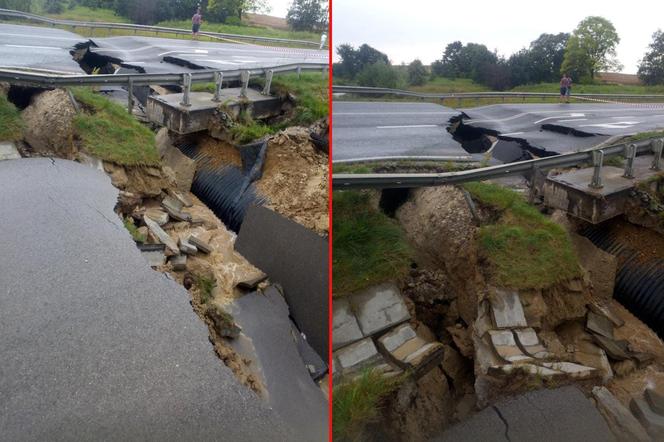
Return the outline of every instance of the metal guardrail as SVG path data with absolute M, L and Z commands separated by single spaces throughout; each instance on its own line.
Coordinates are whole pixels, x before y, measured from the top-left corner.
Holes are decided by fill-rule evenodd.
M 637 154 L 653 153 L 653 170 L 662 170 L 662 151 L 664 143 L 664 138 L 652 138 L 638 141 L 633 143 L 622 143 L 606 147 L 597 148 L 549 157 L 475 169 L 455 172 L 411 174 L 334 174 L 332 181 L 334 190 L 364 188 L 407 188 L 448 185 L 474 181 L 478 181 L 525 173 L 537 170 L 545 170 L 560 167 L 571 167 L 585 163 L 591 163 L 596 169 L 591 187 L 601 187 L 600 173 L 605 156 L 626 155 L 625 177 L 630 178 L 630 168 L 633 163 L 633 159 Z
M 460 93 L 423 93 L 397 89 L 353 86 L 333 85 L 333 93 L 342 93 L 376 95 L 389 95 L 409 97 L 424 99 L 472 99 L 495 98 L 555 98 L 559 97 L 559 93 L 519 92 L 482 92 Z M 664 95 L 624 94 L 573 94 L 571 98 L 581 98 L 603 100 L 660 100 L 664 102 Z
M 20 18 L 49 24 L 53 26 L 70 26 L 74 28 L 79 27 L 94 29 L 119 29 L 124 30 L 150 32 L 180 35 L 190 35 L 192 31 L 184 29 L 155 26 L 141 25 L 118 23 L 96 22 L 89 22 L 54 19 L 25 12 L 7 9 L 0 9 L 0 16 Z M 214 38 L 227 39 L 256 41 L 266 43 L 277 43 L 307 46 L 312 46 L 320 49 L 320 43 L 309 41 L 270 37 L 253 36 L 237 34 L 209 32 L 201 31 L 200 35 Z

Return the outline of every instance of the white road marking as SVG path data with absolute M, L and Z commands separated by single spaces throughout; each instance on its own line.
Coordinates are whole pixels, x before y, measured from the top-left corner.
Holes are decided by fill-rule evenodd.
M 500 136 L 510 136 L 523 134 L 525 132 L 512 132 L 514 133 L 500 134 Z
M 38 46 L 24 45 L 4 44 L 3 46 L 10 47 L 21 48 L 42 49 L 61 50 L 65 49 L 60 47 L 46 46 Z
M 385 129 L 406 128 L 422 128 L 439 127 L 436 125 L 427 124 L 425 125 L 407 125 L 387 126 L 378 126 L 375 128 L 380 129 Z
M 547 117 L 534 122 L 533 124 L 538 124 L 542 122 L 547 120 L 559 118 L 563 117 L 565 116 L 554 116 L 550 117 Z M 583 117 L 586 115 L 582 113 L 571 113 L 570 112 L 569 117 Z
M 507 121 L 523 117 L 523 116 L 532 115 L 532 113 L 521 113 L 510 117 L 499 119 L 495 119 L 473 120 L 465 121 L 464 120 L 465 124 L 470 124 L 492 122 L 500 122 Z M 589 113 L 599 113 L 620 112 L 624 112 L 626 109 L 579 109 L 578 111 Z M 542 114 L 569 113 L 569 110 L 561 111 L 563 110 L 553 110 L 549 111 L 543 110 L 538 110 L 533 113 Z M 630 109 L 629 112 L 652 112 L 652 109 L 638 108 L 636 109 Z M 558 116 L 557 118 L 564 117 L 562 116 Z M 489 107 L 495 105 L 490 105 Z
M 597 127 L 609 129 L 625 129 L 633 126 L 640 123 L 635 121 L 620 121 L 622 122 L 608 123 L 591 124 L 583 125 L 578 126 L 580 127 Z
M 334 115 L 395 115 L 456 115 L 460 113 L 456 112 L 442 112 L 438 111 L 434 112 L 430 112 L 333 112 Z
M 6 33 L 2 33 L 1 35 L 2 37 L 7 36 L 15 36 L 24 38 L 28 37 L 29 38 L 34 38 L 54 40 L 65 40 L 81 42 L 81 41 L 85 41 L 85 37 L 81 38 L 65 37 L 56 37 L 54 36 L 52 37 L 40 35 L 39 36 L 35 36 L 31 34 L 20 34 Z
M 568 122 L 583 121 L 587 121 L 587 118 L 577 118 L 575 119 L 571 119 L 559 120 L 556 122 Z

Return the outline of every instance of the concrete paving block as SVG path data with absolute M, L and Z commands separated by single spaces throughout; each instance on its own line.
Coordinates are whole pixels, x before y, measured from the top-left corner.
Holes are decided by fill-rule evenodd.
M 608 338 L 604 336 L 600 335 L 593 335 L 593 339 L 600 347 L 606 351 L 606 353 L 611 359 L 619 361 L 630 359 L 630 355 L 628 350 L 626 341 L 620 341 Z
M 370 366 L 385 362 L 378 352 L 371 338 L 366 338 L 362 340 L 337 350 L 333 355 L 339 364 L 339 369 L 345 374 L 349 372 L 357 371 Z
M 183 192 L 176 190 L 169 189 L 168 192 L 169 196 L 170 196 L 175 199 L 180 203 L 181 203 L 182 207 L 191 207 L 193 206 L 193 202 L 189 196 Z
M 597 314 L 590 310 L 587 315 L 586 326 L 587 329 L 594 333 L 605 337 L 611 339 L 614 337 L 613 330 L 613 323 L 605 316 Z
M 606 354 L 603 349 L 588 340 L 582 340 L 576 343 L 576 350 L 574 353 L 574 362 L 600 370 L 603 374 L 602 379 L 605 384 L 613 378 L 613 371 Z
M 151 267 L 157 267 L 166 264 L 166 257 L 163 251 L 153 250 L 149 250 L 147 251 L 141 251 L 141 255 L 145 258 Z
M 21 157 L 18 151 L 13 142 L 0 142 L 0 161 L 7 160 L 20 159 Z
M 173 270 L 178 271 L 182 271 L 186 270 L 187 259 L 187 255 L 178 255 L 171 257 L 169 261 L 173 267 Z
M 379 345 L 383 347 L 386 351 L 391 352 L 396 350 L 408 341 L 417 337 L 415 330 L 408 324 L 402 324 L 379 338 L 378 341 Z
M 212 253 L 213 249 L 207 242 L 206 242 L 200 239 L 194 235 L 190 235 L 188 239 L 188 242 L 196 247 L 200 251 L 206 254 Z
M 525 354 L 540 359 L 550 357 L 551 355 L 547 350 L 540 342 L 535 330 L 531 328 L 522 329 L 514 330 L 515 337 L 518 344 Z
M 186 239 L 180 238 L 179 241 L 179 250 L 183 253 L 189 255 L 194 255 L 199 252 L 198 251 L 197 247 L 189 243 Z
M 444 354 L 444 348 L 442 344 L 438 342 L 430 342 L 432 343 L 427 343 L 414 352 L 408 355 L 404 360 L 405 363 L 410 365 L 415 369 L 428 364 L 431 360 L 436 359 L 442 361 Z
M 511 330 L 489 330 L 489 335 L 493 346 L 498 355 L 505 360 L 509 362 L 515 362 L 531 360 L 532 358 L 524 354 L 518 346 Z
M 622 327 L 625 322 L 617 314 L 611 307 L 610 305 L 602 305 L 591 303 L 587 305 L 589 309 L 596 314 L 605 316 L 612 322 L 615 327 Z
M 527 322 L 525 318 L 524 311 L 518 293 L 512 290 L 506 290 L 497 288 L 492 291 L 490 298 L 493 319 L 497 328 L 504 328 L 527 327 Z
M 356 318 L 351 309 L 347 298 L 342 298 L 333 300 L 333 351 L 363 338 L 363 335 L 360 329 Z
M 505 374 L 509 375 L 516 371 L 522 371 L 534 376 L 541 376 L 547 378 L 554 378 L 552 377 L 563 375 L 563 373 L 559 371 L 529 363 L 522 363 L 518 364 L 507 364 L 489 367 L 490 374 L 497 375 Z
M 154 221 L 160 226 L 165 225 L 169 220 L 169 214 L 164 211 L 160 209 L 156 208 L 149 208 L 145 211 L 144 215 Z
M 664 417 L 654 412 L 650 407 L 645 399 L 641 398 L 633 398 L 630 403 L 630 409 L 634 415 L 645 428 L 654 440 L 662 440 L 664 437 Z
M 644 396 L 650 407 L 654 412 L 664 417 L 664 397 L 651 388 L 647 388 L 644 393 Z
M 540 364 L 547 368 L 548 368 L 562 372 L 572 378 L 579 379 L 584 379 L 589 378 L 596 375 L 599 371 L 595 368 L 573 363 L 569 362 L 544 362 Z
M 614 434 L 621 440 L 626 440 L 642 442 L 649 442 L 651 440 L 646 431 L 633 414 L 614 397 L 608 389 L 602 386 L 595 386 L 592 390 L 592 394 L 596 401 L 597 407 L 611 428 Z
M 373 335 L 378 332 L 399 324 L 409 319 L 410 317 L 404 301 L 398 288 L 394 283 L 385 283 L 368 289 L 364 291 L 350 296 L 349 299 L 351 307 L 356 314 L 360 328 L 365 336 Z
M 169 195 L 167 195 L 162 199 L 161 204 L 164 209 L 168 210 L 177 211 L 181 211 L 184 207 L 183 203 L 179 200 Z
M 171 238 L 169 234 L 164 231 L 157 223 L 148 217 L 145 214 L 143 218 L 146 225 L 151 232 L 168 248 L 173 252 L 177 254 L 179 253 L 179 248 L 176 242 Z

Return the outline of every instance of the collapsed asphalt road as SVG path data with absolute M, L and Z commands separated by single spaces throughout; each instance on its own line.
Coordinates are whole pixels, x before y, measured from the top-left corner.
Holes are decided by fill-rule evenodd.
M 498 139 L 500 144 L 493 146 L 514 151 L 514 145 L 506 147 L 505 142 L 514 142 L 530 155 L 543 156 L 571 152 L 600 145 L 613 137 L 664 129 L 664 104 L 641 105 L 637 104 L 584 103 L 578 104 L 516 104 L 494 105 L 458 110 L 429 103 L 381 102 L 342 102 L 334 102 L 333 114 L 334 162 L 342 161 L 418 157 L 446 159 L 471 155 L 476 160 L 482 159 L 482 154 L 492 147 L 492 142 L 474 142 L 487 135 Z M 493 154 L 494 159 L 501 161 L 520 158 L 518 152 L 505 155 Z M 454 137 L 448 132 L 448 128 L 454 132 Z
M 242 385 L 213 352 L 206 327 L 193 312 L 187 291 L 163 274 L 151 270 L 113 209 L 118 193 L 104 173 L 71 161 L 46 158 L 0 161 L 0 246 L 5 254 L 0 266 L 0 425 L 3 440 L 306 440 L 299 431 L 286 424 L 255 394 Z
M 235 43 L 219 43 L 176 39 L 129 36 L 88 39 L 62 30 L 40 27 L 0 24 L 0 54 L 3 66 L 49 69 L 81 74 L 82 70 L 69 53 L 73 48 L 89 44 L 91 53 L 146 73 L 168 73 L 189 72 L 200 69 L 232 70 L 237 69 L 267 68 L 287 64 L 328 63 L 328 52 L 323 50 L 277 47 Z

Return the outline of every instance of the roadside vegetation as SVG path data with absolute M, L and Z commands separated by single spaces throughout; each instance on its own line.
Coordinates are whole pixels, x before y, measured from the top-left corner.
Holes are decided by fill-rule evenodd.
M 124 218 L 123 224 L 130 234 L 136 243 L 144 243 L 147 239 L 144 234 L 139 233 L 138 229 L 131 218 L 127 217 L 128 218 Z
M 333 251 L 333 296 L 342 296 L 385 281 L 398 279 L 406 275 L 411 259 L 412 251 L 407 242 L 404 233 L 396 222 L 371 205 L 370 196 L 367 192 L 349 191 L 337 191 L 333 197 Z
M 568 235 L 564 228 L 548 219 L 534 207 L 528 204 L 522 195 L 497 185 L 479 182 L 462 185 L 480 205 L 497 212 L 499 216 L 495 223 L 479 227 L 479 243 L 482 256 L 486 259 L 490 266 L 493 283 L 501 286 L 518 289 L 527 288 L 545 288 L 557 283 L 581 276 L 581 269 Z
M 82 104 L 82 110 L 74 119 L 74 127 L 76 135 L 81 141 L 83 149 L 95 157 L 121 165 L 134 166 L 151 166 L 158 165 L 160 160 L 156 147 L 154 134 L 146 127 L 137 121 L 133 116 L 128 114 L 125 108 L 95 93 L 89 88 L 77 87 L 72 88 L 72 92 L 77 101 Z
M 22 138 L 23 124 L 19 110 L 7 99 L 6 95 L 0 93 L 0 141 L 14 141 Z
M 477 163 L 462 163 L 450 161 L 437 161 L 433 160 L 429 161 L 415 160 L 383 160 L 379 161 L 368 161 L 349 163 L 333 163 L 333 174 L 351 174 L 388 173 L 401 173 L 430 172 L 434 173 L 459 171 L 472 169 L 476 167 Z
M 387 396 L 396 390 L 402 381 L 402 377 L 390 378 L 384 378 L 381 373 L 371 370 L 366 370 L 355 380 L 348 382 L 343 382 L 333 388 L 333 440 L 338 441 L 354 441 L 363 440 L 366 425 L 376 421 L 380 417 L 381 406 Z

